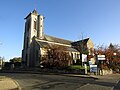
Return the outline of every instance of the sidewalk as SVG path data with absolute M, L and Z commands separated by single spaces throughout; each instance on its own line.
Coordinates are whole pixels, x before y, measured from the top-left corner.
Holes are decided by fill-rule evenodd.
M 98 79 L 99 77 L 95 75 L 86 75 L 74 74 L 61 74 L 61 75 L 73 77 L 77 77 L 88 78 Z
M 20 88 L 17 82 L 10 78 L 4 76 L 0 76 L 0 90 L 20 90 Z
M 120 80 L 120 74 L 114 74 L 102 75 L 86 75 L 74 74 L 61 74 L 61 75 L 73 77 L 78 77 L 87 78 L 100 79 L 113 79 Z

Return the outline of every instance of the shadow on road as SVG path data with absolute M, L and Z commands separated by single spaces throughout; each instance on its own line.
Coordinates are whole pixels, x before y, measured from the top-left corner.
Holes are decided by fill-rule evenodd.
M 69 88 L 69 90 L 73 90 L 77 89 L 77 88 L 82 86 L 88 84 L 88 83 L 92 85 L 96 85 L 108 87 L 112 87 L 116 84 L 115 83 L 111 81 L 103 80 L 102 81 L 98 79 L 90 78 L 74 77 L 59 75 L 49 74 L 41 73 L 37 74 L 25 73 L 0 73 L 0 76 L 4 76 L 3 75 L 11 78 L 17 80 L 21 87 L 26 88 L 24 89 L 30 88 L 30 90 L 33 89 L 39 88 L 43 90 L 45 90 L 64 87 L 66 88 L 66 90 Z M 118 82 L 118 83 L 114 88 L 114 90 L 120 90 L 120 82 Z
M 114 90 L 120 90 L 120 80 L 115 86 L 113 89 Z

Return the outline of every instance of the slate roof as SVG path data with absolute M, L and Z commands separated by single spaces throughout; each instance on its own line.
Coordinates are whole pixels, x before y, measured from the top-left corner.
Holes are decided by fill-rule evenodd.
M 66 40 L 60 38 L 52 37 L 54 36 L 45 35 L 45 40 L 48 41 L 59 43 L 64 44 L 71 45 L 72 41 Z
M 37 43 L 41 46 L 39 47 L 44 48 L 48 47 L 49 49 L 50 46 L 51 45 L 46 42 L 37 41 Z
M 38 41 L 37 42 L 40 46 L 42 48 L 46 48 L 46 47 L 50 48 L 51 46 L 52 45 L 46 42 Z M 71 47 L 65 46 L 67 49 L 67 51 L 78 52 L 77 50 Z
M 70 43 L 74 46 L 76 46 L 81 45 L 83 45 L 81 44 L 86 45 L 89 39 L 90 38 L 88 38 L 74 42 Z

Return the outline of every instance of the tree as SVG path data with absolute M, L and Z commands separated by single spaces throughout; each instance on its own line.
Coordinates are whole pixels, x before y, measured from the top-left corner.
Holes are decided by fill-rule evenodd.
M 16 57 L 14 58 L 9 60 L 11 64 L 14 64 L 15 68 L 19 68 L 21 65 L 22 61 L 21 57 Z
M 113 69 L 113 70 L 120 69 L 120 49 L 119 45 L 114 45 L 110 44 L 108 48 L 105 50 L 105 54 L 107 59 L 109 63 L 109 67 Z
M 13 63 L 18 62 L 22 63 L 20 62 L 22 61 L 21 57 L 16 57 L 9 60 L 9 61 Z
M 97 48 L 95 53 L 98 54 L 104 54 L 106 56 L 106 60 L 104 62 L 102 66 L 104 69 L 105 67 L 112 68 L 114 70 L 119 69 L 120 71 L 120 46 L 118 45 L 113 45 L 111 42 L 110 45 L 107 47 L 102 46 L 104 45 L 98 46 L 98 48 Z
M 44 67 L 53 68 L 54 67 L 59 68 L 63 68 L 67 67 L 71 60 L 72 59 L 71 56 L 70 57 L 68 50 L 67 52 L 67 47 L 58 45 L 51 45 L 51 47 L 50 48 L 46 48 L 46 54 L 42 59 L 44 63 L 43 62 L 44 66 Z
M 72 46 L 76 49 L 81 53 L 83 54 L 87 54 L 87 56 L 89 52 L 88 51 L 88 47 L 87 49 L 86 44 L 84 40 L 83 40 L 76 42 L 72 43 Z

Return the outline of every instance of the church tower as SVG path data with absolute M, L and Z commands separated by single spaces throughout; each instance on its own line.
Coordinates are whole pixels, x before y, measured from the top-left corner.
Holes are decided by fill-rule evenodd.
M 33 41 L 32 41 L 34 36 L 35 37 L 36 37 L 40 39 L 44 39 L 44 18 L 41 14 L 40 16 L 36 10 L 32 10 L 34 11 L 29 13 L 29 14 L 25 19 L 25 25 L 24 40 L 24 44 L 22 52 L 22 56 L 23 62 L 25 65 L 29 66 L 30 57 L 31 51 L 30 51 L 32 46 L 31 45 Z
M 44 17 L 41 15 L 39 15 L 38 18 L 38 30 L 37 37 L 40 39 L 44 39 Z

